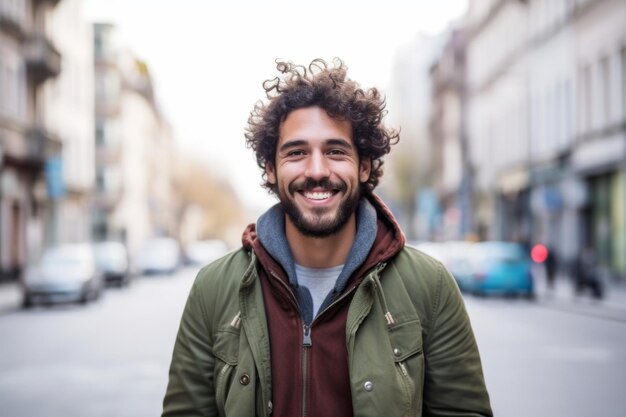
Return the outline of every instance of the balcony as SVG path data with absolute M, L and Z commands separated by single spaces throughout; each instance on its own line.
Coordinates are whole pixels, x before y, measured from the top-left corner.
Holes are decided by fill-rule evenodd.
M 21 41 L 24 36 L 23 23 L 19 21 L 16 17 L 8 13 L 0 8 L 0 30 L 1 30 L 12 35 Z
M 61 141 L 55 136 L 51 134 L 41 127 L 35 127 L 28 130 L 26 136 L 26 153 L 25 158 L 28 163 L 35 166 L 42 167 L 45 161 L 49 156 L 59 154 L 62 146 Z
M 61 1 L 59 0 L 33 0 L 33 4 L 35 5 L 48 3 L 49 4 L 53 6 L 55 6 Z
M 107 211 L 111 210 L 119 204 L 124 195 L 123 185 L 120 183 L 112 183 L 97 173 L 96 176 L 96 183 L 94 197 L 94 204 L 99 208 Z
M 28 75 L 37 84 L 42 82 L 51 77 L 57 76 L 61 70 L 61 55 L 48 39 L 44 36 L 40 34 L 36 34 L 29 37 L 24 46 L 24 55 L 27 66 Z

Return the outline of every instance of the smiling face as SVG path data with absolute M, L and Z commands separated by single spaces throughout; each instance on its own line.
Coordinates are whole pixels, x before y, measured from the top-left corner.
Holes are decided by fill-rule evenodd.
M 307 107 L 290 112 L 280 128 L 275 161 L 275 165 L 268 164 L 266 168 L 267 179 L 270 183 L 275 184 L 278 196 L 290 222 L 305 236 L 326 237 L 340 231 L 353 216 L 360 197 L 360 184 L 369 178 L 371 164 L 369 160 L 359 161 L 358 151 L 352 140 L 352 129 L 349 122 L 333 119 L 320 107 Z

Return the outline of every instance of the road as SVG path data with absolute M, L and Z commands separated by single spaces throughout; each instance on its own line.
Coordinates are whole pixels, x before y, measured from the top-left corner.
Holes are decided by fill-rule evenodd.
M 626 323 L 552 308 L 549 304 L 535 303 L 522 300 L 482 299 L 467 298 L 466 303 L 481 353 L 486 382 L 491 396 L 494 415 L 504 417 L 554 417 L 558 416 L 579 417 L 590 416 L 623 417 L 626 409 L 626 397 L 623 390 L 626 384 Z
M 8 417 L 43 417 L 160 416 L 162 398 L 167 382 L 167 373 L 175 335 L 183 306 L 193 278 L 193 271 L 187 270 L 174 276 L 166 277 L 142 277 L 125 289 L 108 288 L 102 299 L 88 306 L 65 305 L 15 312 L 0 316 L 0 333 L 3 339 L 0 349 L 0 415 Z
M 101 300 L 85 307 L 70 305 L 37 308 L 27 311 L 10 311 L 0 315 L 0 393 L 1 415 L 9 417 L 66 417 L 81 416 L 152 417 L 160 414 L 162 398 L 167 381 L 167 371 L 180 314 L 194 275 L 194 270 L 185 270 L 171 277 L 142 277 L 126 289 L 109 289 Z M 468 297 L 466 301 L 482 356 L 485 375 L 495 414 L 499 417 L 528 417 L 582 416 L 622 417 L 626 408 L 626 397 L 623 393 L 626 381 L 626 323 L 549 308 L 543 303 L 520 300 L 485 299 Z

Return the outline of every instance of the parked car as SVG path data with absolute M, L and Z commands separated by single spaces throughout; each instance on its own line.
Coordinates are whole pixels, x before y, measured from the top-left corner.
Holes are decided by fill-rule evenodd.
M 104 242 L 99 242 L 94 245 L 96 261 L 97 266 L 104 276 L 105 282 L 110 283 L 114 283 L 120 286 L 129 285 L 131 277 L 129 263 L 129 259 L 126 247 L 123 243 L 115 241 L 106 241 Z
M 465 241 L 446 241 L 441 244 L 440 253 L 441 251 L 441 261 L 454 277 L 459 287 L 462 292 L 468 292 L 472 288 L 473 274 L 473 262 L 471 256 L 474 243 Z
M 80 244 L 68 244 L 50 248 L 45 251 L 38 265 L 27 268 L 23 277 L 23 306 L 27 308 L 38 302 L 42 301 L 47 303 L 69 301 L 78 301 L 82 303 L 97 299 L 100 295 L 103 287 L 103 276 L 96 266 L 95 255 L 91 244 L 87 243 Z
M 470 257 L 472 245 L 475 243 L 462 241 L 446 241 L 442 242 L 416 242 L 413 246 L 425 253 L 440 261 L 452 275 L 457 283 L 461 291 L 466 292 L 472 287 L 471 283 L 473 279 L 472 272 L 472 261 Z
M 534 289 L 530 255 L 524 249 L 521 244 L 511 242 L 493 241 L 475 243 L 471 252 L 473 276 L 469 290 L 474 293 L 480 295 L 498 294 L 503 295 L 522 295 L 532 299 L 534 295 Z
M 203 266 L 221 257 L 227 253 L 228 247 L 224 241 L 217 239 L 211 239 L 209 240 L 202 240 L 189 243 L 185 248 L 185 257 L 188 264 L 196 266 Z
M 180 267 L 181 257 L 181 252 L 179 243 L 175 239 L 163 237 L 148 240 L 139 251 L 135 259 L 136 269 L 139 273 L 146 274 L 172 274 Z

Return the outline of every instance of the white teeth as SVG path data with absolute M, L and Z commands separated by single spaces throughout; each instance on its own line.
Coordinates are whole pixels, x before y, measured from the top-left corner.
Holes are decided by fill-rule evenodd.
M 326 199 L 332 197 L 333 193 L 331 192 L 305 192 L 304 195 L 306 198 L 314 200 L 321 200 Z

